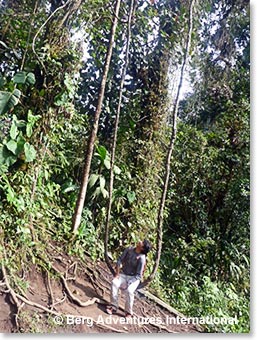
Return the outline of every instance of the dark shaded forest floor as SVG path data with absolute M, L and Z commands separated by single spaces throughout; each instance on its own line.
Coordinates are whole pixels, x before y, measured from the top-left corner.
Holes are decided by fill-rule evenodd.
M 109 316 L 105 311 L 110 295 L 110 284 L 112 277 L 104 262 L 93 263 L 89 256 L 84 263 L 74 257 L 62 254 L 55 246 L 49 244 L 47 257 L 51 259 L 56 274 L 49 275 L 47 271 L 40 269 L 34 265 L 30 265 L 30 270 L 22 272 L 22 283 L 28 283 L 28 288 L 25 295 L 22 289 L 14 290 L 8 278 L 7 270 L 2 268 L 0 288 L 0 333 L 14 333 L 18 332 L 27 333 L 194 333 L 203 331 L 199 326 L 191 324 L 180 324 L 177 318 L 183 316 L 178 312 L 173 312 L 163 304 L 146 296 L 143 291 L 137 291 L 135 299 L 134 310 L 135 314 L 133 319 L 124 319 L 124 292 L 120 292 L 120 308 L 116 315 Z

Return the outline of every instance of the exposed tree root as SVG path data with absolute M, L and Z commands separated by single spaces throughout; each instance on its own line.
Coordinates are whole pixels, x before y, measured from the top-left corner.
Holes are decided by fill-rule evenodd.
M 26 304 L 30 306 L 35 307 L 42 310 L 50 315 L 58 316 L 62 316 L 64 315 L 60 313 L 53 310 L 53 306 L 57 304 L 52 304 L 51 309 L 48 308 L 42 305 L 27 299 L 19 294 L 14 292 L 9 283 L 8 279 L 4 265 L 2 265 L 2 271 L 4 280 L 4 284 L 5 284 L 8 290 L 6 293 L 8 292 L 11 296 L 13 300 L 13 301 L 17 307 L 17 313 L 15 317 L 16 324 L 17 328 L 19 328 L 18 319 L 19 312 L 22 307 Z M 113 332 L 120 333 L 128 333 L 128 332 L 124 330 L 120 330 L 110 326 L 102 323 L 98 323 L 96 320 L 92 319 L 95 325 L 98 327 L 109 330 Z M 84 303 L 82 303 L 83 306 L 87 306 L 92 304 L 93 303 L 100 299 L 93 298 L 93 299 L 88 301 Z M 75 318 L 79 318 L 82 316 L 71 315 Z M 66 300 L 66 295 L 65 298 Z M 69 317 L 71 316 L 70 314 Z
M 18 308 L 19 308 L 21 304 L 19 300 L 17 299 L 17 295 L 11 287 L 9 283 L 9 282 L 4 265 L 3 263 L 2 266 L 2 272 L 4 281 L 9 293 L 10 294 L 12 299 L 14 303 L 17 307 Z
M 50 308 L 52 311 L 54 302 L 54 297 L 51 285 L 50 276 L 48 271 L 46 272 L 47 278 L 47 287 L 50 297 Z
M 113 332 L 120 333 L 128 333 L 127 331 L 123 330 L 117 329 L 108 325 L 102 323 L 98 323 L 94 320 L 93 320 L 94 322 L 97 326 L 98 327 L 105 329 L 107 329 Z
M 63 314 L 55 311 L 54 312 L 53 308 L 57 303 L 53 303 L 51 306 L 51 309 L 30 300 L 19 294 L 14 291 L 10 285 L 6 271 L 4 266 L 2 263 L 2 270 L 4 282 L 1 283 L 1 286 L 5 285 L 7 289 L 8 290 L 4 292 L 10 294 L 12 298 L 13 302 L 13 304 L 15 304 L 17 308 L 17 313 L 15 316 L 15 320 L 17 328 L 19 328 L 18 318 L 21 308 L 26 304 L 32 307 L 35 307 L 42 310 L 50 315 L 59 316 L 63 316 Z M 94 324 L 98 326 L 99 327 L 104 328 L 110 330 L 114 332 L 122 333 L 126 333 L 128 332 L 121 331 L 110 326 L 103 324 L 98 323 L 93 319 Z M 96 302 L 97 301 L 96 297 L 91 300 L 84 303 L 83 302 L 83 306 L 87 305 L 87 306 L 92 304 Z M 63 302 L 66 298 L 66 294 L 62 300 L 58 302 L 59 303 Z M 79 318 L 82 316 L 71 315 L 75 318 Z M 69 317 L 71 316 L 70 314 Z
M 177 333 L 177 332 L 169 330 L 167 327 L 162 325 L 158 323 L 152 322 L 147 315 L 143 313 L 143 315 L 147 320 L 148 318 L 148 324 L 153 326 L 154 327 L 159 329 L 159 331 L 164 330 L 168 333 Z M 136 314 L 134 314 L 136 317 L 140 318 L 140 316 Z
M 16 306 L 15 323 L 18 330 L 19 328 L 19 321 L 18 323 L 19 314 L 21 310 L 25 304 L 42 310 L 50 315 L 58 316 L 62 316 L 63 314 L 55 311 L 54 308 L 56 305 L 61 303 L 65 301 L 67 297 L 66 293 L 62 300 L 54 302 L 54 296 L 52 290 L 49 274 L 47 271 L 47 285 L 51 300 L 50 304 L 50 308 L 44 306 L 38 303 L 34 302 L 23 296 L 15 292 L 13 288 L 11 287 L 5 267 L 3 262 L 1 267 L 2 271 L 3 279 L 0 283 L 1 283 L 1 287 L 7 287 L 3 292 L 10 295 L 12 304 Z M 52 265 L 52 268 L 59 274 L 63 284 L 67 292 L 69 297 L 77 304 L 82 307 L 86 307 L 91 305 L 97 302 L 103 302 L 103 301 L 95 297 L 85 302 L 80 301 L 78 298 L 73 295 L 68 286 L 67 281 L 63 275 L 59 270 Z M 96 321 L 93 320 L 95 324 L 103 328 L 111 329 L 109 326 L 105 325 L 98 325 Z M 76 275 L 76 265 L 72 264 L 68 270 L 75 266 L 74 272 Z M 4 254 L 5 262 L 6 260 L 6 254 Z M 76 317 L 82 317 L 80 316 L 73 316 Z M 112 329 L 114 331 L 116 329 Z M 118 330 L 115 331 L 120 332 Z
M 64 303 L 67 298 L 67 296 L 64 292 L 64 297 L 60 300 L 53 303 L 51 307 L 53 308 L 57 305 Z
M 76 261 L 72 263 L 69 267 L 66 272 L 66 276 L 65 279 L 68 280 L 76 280 L 77 274 L 77 263 Z M 69 271 L 74 267 L 73 271 L 73 275 L 72 277 L 68 277 L 68 275 Z
M 74 295 L 69 288 L 67 282 L 67 280 L 59 270 L 53 265 L 52 266 L 52 267 L 59 275 L 66 290 L 68 294 L 68 295 L 72 300 L 74 302 L 81 307 L 86 307 L 91 305 L 97 302 L 101 302 L 101 300 L 100 299 L 95 297 L 87 301 L 83 302 L 81 300 L 74 296 Z

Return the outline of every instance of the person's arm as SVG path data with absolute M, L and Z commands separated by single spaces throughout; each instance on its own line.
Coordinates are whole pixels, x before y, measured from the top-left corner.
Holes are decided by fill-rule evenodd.
M 115 277 L 119 277 L 120 272 L 120 268 L 122 263 L 126 256 L 128 252 L 129 248 L 126 248 L 118 259 L 116 265 L 115 273 Z
M 128 283 L 128 286 L 132 283 L 138 280 L 142 280 L 140 279 L 142 278 L 145 264 L 146 261 L 145 256 L 140 256 L 140 258 L 138 260 L 136 275 L 131 278 Z

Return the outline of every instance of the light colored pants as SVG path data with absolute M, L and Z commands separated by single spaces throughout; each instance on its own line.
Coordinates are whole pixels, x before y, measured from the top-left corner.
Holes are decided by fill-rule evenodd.
M 131 278 L 132 277 L 124 274 L 119 274 L 119 278 L 114 278 L 112 282 L 111 293 L 111 301 L 112 305 L 118 309 L 118 305 L 119 291 L 120 288 L 125 290 L 126 295 L 125 310 L 127 312 L 132 315 L 133 313 L 134 294 L 141 280 L 137 280 L 132 283 L 127 287 L 127 283 Z

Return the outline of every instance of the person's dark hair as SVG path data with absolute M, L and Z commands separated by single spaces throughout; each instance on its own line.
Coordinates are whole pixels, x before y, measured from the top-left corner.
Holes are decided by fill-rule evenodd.
M 147 240 L 146 239 L 143 241 L 143 245 L 144 249 L 142 251 L 143 254 L 147 255 L 147 254 L 151 249 L 152 248 L 151 243 Z

